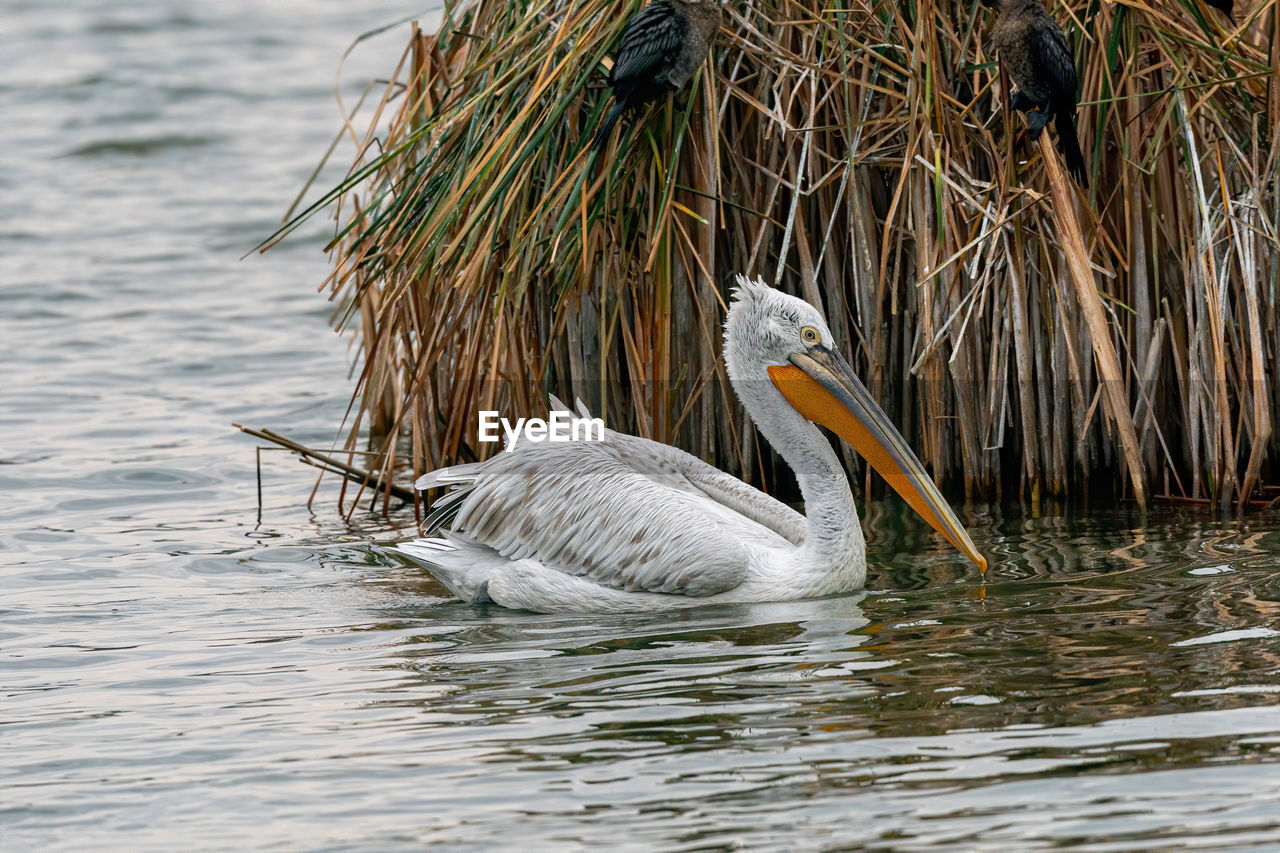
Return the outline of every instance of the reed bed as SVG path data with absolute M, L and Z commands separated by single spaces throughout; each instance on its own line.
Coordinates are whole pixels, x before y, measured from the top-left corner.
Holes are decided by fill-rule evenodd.
M 711 61 L 686 92 L 621 125 L 613 144 L 597 159 L 587 144 L 608 103 L 607 59 L 636 0 L 466 0 L 448 5 L 438 33 L 413 31 L 347 179 L 301 217 L 327 208 L 337 219 L 329 293 L 340 325 L 358 338 L 358 382 L 342 441 L 349 452 L 371 442 L 383 483 L 495 450 L 476 441 L 476 412 L 488 408 L 510 417 L 542 413 L 547 391 L 581 398 L 613 427 L 674 444 L 769 487 L 776 465 L 736 403 L 719 357 L 725 296 L 734 272 L 758 275 L 823 307 L 840 345 L 940 483 L 971 501 L 1172 497 L 1207 502 L 1223 510 L 1258 497 L 1276 447 L 1277 263 L 1280 87 L 1273 72 L 1280 36 L 1276 0 L 1237 4 L 1237 27 L 1198 0 L 1050 4 L 1075 46 L 1082 87 L 1079 122 L 1092 188 L 1081 194 L 1063 173 L 1049 144 L 1031 145 L 1006 106 L 1008 87 L 983 43 L 990 16 L 976 3 L 730 0 Z

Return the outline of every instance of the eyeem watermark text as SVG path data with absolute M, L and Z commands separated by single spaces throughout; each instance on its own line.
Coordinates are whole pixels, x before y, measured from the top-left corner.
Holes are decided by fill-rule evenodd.
M 482 442 L 496 442 L 505 436 L 505 451 L 510 452 L 514 449 L 517 438 L 533 442 L 604 441 L 604 421 L 599 418 L 581 418 L 563 410 L 551 412 L 549 419 L 533 418 L 518 418 L 514 425 L 495 411 L 479 411 L 478 439 Z

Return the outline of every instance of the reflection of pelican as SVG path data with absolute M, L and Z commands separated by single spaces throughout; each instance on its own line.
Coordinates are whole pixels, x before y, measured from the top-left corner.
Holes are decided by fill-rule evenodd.
M 709 603 L 792 600 L 859 589 L 866 575 L 865 548 L 847 477 L 833 448 L 813 423 L 825 425 L 846 440 L 946 539 L 985 570 L 986 562 L 907 445 L 833 346 L 832 336 L 815 307 L 741 276 L 726 323 L 725 355 L 732 386 L 759 429 L 795 472 L 805 502 L 806 516 L 679 449 L 607 430 L 603 441 L 523 443 L 486 461 L 437 470 L 418 479 L 417 489 L 450 485 L 454 488 L 434 505 L 431 523 L 450 525 L 441 538 L 421 539 L 398 547 L 465 600 L 545 612 L 607 612 L 675 609 Z

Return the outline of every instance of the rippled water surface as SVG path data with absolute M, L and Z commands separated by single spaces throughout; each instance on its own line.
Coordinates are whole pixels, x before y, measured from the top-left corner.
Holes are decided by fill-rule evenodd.
M 327 330 L 327 304 L 313 292 L 325 272 L 322 222 L 268 256 L 237 259 L 275 224 L 338 127 L 333 73 L 354 35 L 415 11 L 397 2 L 9 2 L 0 21 L 5 60 L 0 76 L 0 353 L 0 848 L 247 848 L 542 847 L 986 847 L 1011 850 L 1085 842 L 1100 849 L 1162 844 L 1212 847 L 1280 843 L 1280 524 L 1273 515 L 1238 524 L 1166 510 L 1143 519 L 1115 510 L 1039 520 L 971 514 L 973 538 L 996 562 L 985 586 L 958 558 L 892 508 L 873 512 L 870 592 L 860 597 L 649 616 L 553 618 L 452 604 L 438 585 L 371 545 L 408 536 L 407 519 L 337 514 L 330 490 L 307 513 L 308 469 L 266 453 L 264 522 L 257 524 L 253 444 L 229 424 L 260 423 L 317 444 L 329 440 L 347 402 L 346 346 Z M 340 88 L 350 105 L 368 79 L 393 67 L 405 37 L 398 30 L 356 51 Z

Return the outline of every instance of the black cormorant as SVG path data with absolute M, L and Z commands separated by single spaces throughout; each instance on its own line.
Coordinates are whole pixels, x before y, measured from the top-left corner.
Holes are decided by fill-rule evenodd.
M 721 23 L 720 0 L 654 0 L 631 17 L 623 31 L 616 60 L 609 78 L 615 98 L 613 106 L 595 136 L 593 144 L 598 149 L 606 143 L 618 119 L 624 111 L 636 108 L 685 86 L 707 56 L 710 44 Z
M 999 12 L 990 36 L 1001 64 L 1018 89 L 1011 100 L 1011 107 L 1027 112 L 1027 124 L 1032 140 L 1036 139 L 1052 117 L 1055 122 L 1059 149 L 1069 170 L 1083 186 L 1088 187 L 1087 174 L 1075 127 L 1077 76 L 1071 49 L 1061 28 L 1037 0 L 982 0 L 983 4 Z

